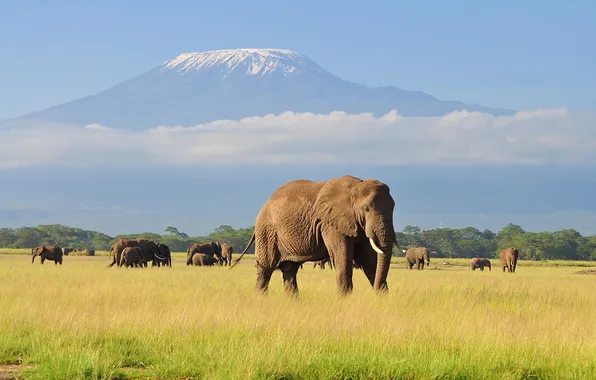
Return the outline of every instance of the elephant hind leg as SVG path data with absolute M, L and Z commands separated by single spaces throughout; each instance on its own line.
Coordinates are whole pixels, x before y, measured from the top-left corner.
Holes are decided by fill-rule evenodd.
M 297 276 L 297 272 L 299 268 L 300 264 L 293 262 L 283 262 L 279 267 L 282 272 L 285 293 L 292 296 L 298 296 Z
M 257 266 L 257 271 L 256 290 L 259 292 L 263 293 L 267 293 L 269 284 L 273 270 L 259 266 Z

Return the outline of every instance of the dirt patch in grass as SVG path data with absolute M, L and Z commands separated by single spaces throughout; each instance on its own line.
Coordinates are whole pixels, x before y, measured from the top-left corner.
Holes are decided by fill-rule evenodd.
M 22 366 L 16 365 L 0 365 L 0 380 L 14 380 L 18 379 L 17 375 L 21 367 Z
M 591 269 L 587 270 L 583 270 L 575 273 L 577 274 L 581 274 L 596 275 L 596 269 Z

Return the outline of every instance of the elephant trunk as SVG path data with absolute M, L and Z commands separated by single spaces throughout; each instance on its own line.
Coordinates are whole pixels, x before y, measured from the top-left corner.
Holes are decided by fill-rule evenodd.
M 392 246 L 396 239 L 394 233 L 391 228 L 392 224 L 390 220 L 384 220 L 379 227 L 373 227 L 367 234 L 370 244 L 377 254 L 377 265 L 375 273 L 375 278 L 373 288 L 377 291 L 384 292 L 388 290 L 387 282 L 386 281 L 390 265 L 392 253 Z

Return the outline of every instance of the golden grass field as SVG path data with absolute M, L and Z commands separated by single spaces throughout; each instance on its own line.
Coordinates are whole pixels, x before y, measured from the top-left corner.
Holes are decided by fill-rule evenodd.
M 255 272 L 250 255 L 232 270 L 220 267 L 186 267 L 182 254 L 175 254 L 173 267 L 140 269 L 106 268 L 108 257 L 65 257 L 63 265 L 32 263 L 29 256 L 0 254 L 0 379 L 19 377 L 37 379 L 116 379 L 133 378 L 180 379 L 528 379 L 533 378 L 596 379 L 596 276 L 574 274 L 592 263 L 558 262 L 556 266 L 540 266 L 521 261 L 514 275 L 497 269 L 473 272 L 466 267 L 468 260 L 450 260 L 455 266 L 440 266 L 440 259 L 431 259 L 431 270 L 407 271 L 399 258 L 391 265 L 388 295 L 376 296 L 361 271 L 354 271 L 354 293 L 343 299 L 337 297 L 333 270 L 313 269 L 309 262 L 299 272 L 299 299 L 288 299 L 283 295 L 281 273 L 275 272 L 268 296 L 262 298 L 253 291 Z

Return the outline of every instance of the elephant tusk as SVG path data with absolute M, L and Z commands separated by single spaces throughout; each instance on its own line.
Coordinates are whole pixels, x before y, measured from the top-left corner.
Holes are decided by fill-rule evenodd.
M 154 253 L 154 256 L 160 260 L 162 260 L 162 261 L 166 259 L 164 257 L 160 257 L 160 256 Z
M 369 241 L 373 249 L 379 254 L 384 254 L 384 252 L 377 246 L 372 238 L 369 238 Z

